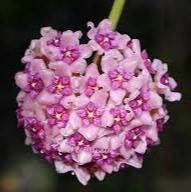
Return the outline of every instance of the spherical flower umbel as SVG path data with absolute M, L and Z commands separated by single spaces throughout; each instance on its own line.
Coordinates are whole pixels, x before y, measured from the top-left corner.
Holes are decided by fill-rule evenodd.
M 181 94 L 174 91 L 176 84 L 175 80 L 168 74 L 168 65 L 157 59 L 151 60 L 145 50 L 141 51 L 140 45 L 138 39 L 132 39 L 127 35 L 123 35 L 118 32 L 112 31 L 111 22 L 105 19 L 96 28 L 93 23 L 87 23 L 91 28 L 87 35 L 91 40 L 86 44 L 80 44 L 81 32 L 66 31 L 64 32 L 58 32 L 50 27 L 41 28 L 41 39 L 32 40 L 22 60 L 25 68 L 22 72 L 18 72 L 15 77 L 17 85 L 21 90 L 17 97 L 18 105 L 17 116 L 19 124 L 23 126 L 26 134 L 26 144 L 31 145 L 34 152 L 38 153 L 55 166 L 58 173 L 65 173 L 71 171 L 79 180 L 82 184 L 86 185 L 92 175 L 100 180 L 104 179 L 106 173 L 116 172 L 126 165 L 141 168 L 144 155 L 151 146 L 159 144 L 159 132 L 163 131 L 163 126 L 169 118 L 164 100 L 173 101 L 177 101 L 181 99 Z M 91 57 L 95 52 L 100 55 L 100 63 L 90 63 Z

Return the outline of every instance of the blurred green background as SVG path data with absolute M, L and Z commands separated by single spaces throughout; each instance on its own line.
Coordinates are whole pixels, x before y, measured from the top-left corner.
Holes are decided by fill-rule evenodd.
M 191 26 L 191 0 L 127 0 L 124 11 L 118 26 L 120 32 L 129 34 L 131 37 L 140 39 L 142 44 L 142 48 L 146 48 L 152 58 L 160 58 L 165 62 L 169 63 L 170 73 L 179 83 L 178 90 L 183 93 L 183 98 L 181 102 L 173 103 L 169 103 L 168 106 L 171 118 L 165 127 L 164 131 L 161 135 L 161 145 L 153 148 L 151 154 L 146 155 L 143 168 L 139 170 L 133 168 L 129 168 L 117 173 L 107 176 L 103 182 L 99 182 L 95 179 L 91 180 L 88 186 L 84 187 L 80 184 L 75 177 L 69 174 L 59 175 L 55 171 L 49 164 L 40 159 L 37 155 L 33 154 L 30 148 L 24 145 L 24 135 L 23 130 L 17 127 L 15 112 L 16 107 L 15 98 L 18 91 L 14 83 L 14 73 L 24 68 L 20 60 L 29 44 L 30 40 L 39 37 L 39 31 L 42 26 L 51 26 L 59 30 L 65 30 L 69 29 L 76 30 L 80 29 L 87 33 L 86 22 L 90 20 L 97 23 L 108 15 L 113 1 L 111 0 L 41 0 L 34 0 L 30 1 L 24 0 L 0 0 L 0 17 L 1 61 L 0 80 L 1 84 L 0 105 L 0 116 L 1 120 L 0 133 L 0 192 L 59 192 L 63 191 L 88 192 L 95 192 L 99 191 L 110 192 L 120 192 L 124 191 L 133 192 L 190 192 L 191 190 L 191 120 L 191 103 L 190 98 L 191 66 L 190 62 L 191 56 L 190 42 Z

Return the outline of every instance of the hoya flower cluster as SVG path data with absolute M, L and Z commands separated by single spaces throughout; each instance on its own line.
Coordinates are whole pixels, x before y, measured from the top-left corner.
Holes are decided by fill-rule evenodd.
M 16 74 L 16 84 L 21 90 L 17 97 L 18 105 L 17 115 L 19 123 L 23 126 L 26 134 L 26 144 L 31 145 L 34 152 L 39 153 L 42 157 L 55 165 L 56 170 L 60 173 L 71 172 L 76 175 L 79 180 L 82 184 L 86 185 L 91 176 L 96 176 L 99 180 L 103 180 L 106 174 L 118 171 L 127 165 L 132 166 L 137 168 L 141 168 L 144 155 L 148 148 L 159 143 L 158 133 L 162 130 L 163 125 L 168 119 L 167 110 L 164 104 L 164 99 L 171 101 L 180 100 L 181 94 L 173 91 L 177 85 L 174 79 L 168 75 L 168 66 L 157 59 L 150 60 L 145 50 L 141 51 L 140 45 L 138 39 L 131 39 L 128 35 L 124 35 L 113 31 L 109 20 L 103 20 L 96 28 L 92 22 L 87 23 L 91 30 L 86 34 L 90 39 L 87 44 L 80 44 L 79 40 L 82 35 L 80 31 L 74 32 L 69 30 L 64 32 L 59 32 L 49 27 L 42 28 L 41 31 L 42 38 L 33 40 L 22 59 L 25 66 L 25 70 Z M 98 63 L 91 63 L 92 59 L 90 57 L 97 52 L 100 56 Z

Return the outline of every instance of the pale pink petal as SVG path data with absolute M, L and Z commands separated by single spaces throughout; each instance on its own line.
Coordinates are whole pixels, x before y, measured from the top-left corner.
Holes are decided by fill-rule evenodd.
M 46 116 L 45 111 L 41 108 L 40 104 L 36 103 L 34 103 L 34 112 L 36 116 L 39 121 L 45 121 L 46 120 Z
M 91 98 L 91 101 L 97 104 L 98 107 L 105 107 L 107 99 L 108 99 L 108 93 L 106 91 L 102 90 L 99 90 L 95 93 L 94 94 Z
M 88 58 L 92 55 L 92 51 L 93 51 L 91 47 L 87 44 L 81 44 L 79 47 L 80 55 L 81 53 L 81 58 Z
M 41 28 L 41 31 L 40 32 L 43 37 L 47 37 L 52 38 L 57 34 L 57 31 L 53 29 L 51 28 L 53 27 L 45 27 Z
M 102 169 L 106 172 L 110 174 L 113 172 L 113 165 L 105 164 L 103 164 L 102 167 Z
M 130 150 L 128 150 L 124 147 L 126 146 L 121 146 L 119 152 L 120 150 L 120 154 L 126 159 L 129 159 L 132 153 L 132 151 Z
M 105 57 L 108 58 L 112 58 L 118 61 L 121 61 L 123 58 L 123 56 L 119 50 L 115 49 L 110 49 L 112 50 L 108 50 L 105 54 Z
M 92 158 L 92 156 L 90 152 L 86 151 L 80 151 L 77 155 L 77 160 L 79 164 L 79 165 L 83 165 L 88 163 L 91 162 Z
M 73 33 L 76 38 L 80 39 L 81 38 L 83 34 L 82 31 L 78 30 L 80 31 L 76 31 Z
M 32 140 L 30 136 L 29 138 L 28 135 L 25 139 L 25 145 L 31 145 L 32 144 Z
M 71 79 L 71 87 L 74 93 L 79 93 L 79 94 L 83 93 L 83 92 L 85 88 L 85 86 L 86 80 L 84 76 L 72 76 Z
M 77 112 L 72 112 L 70 115 L 70 117 L 69 121 L 74 129 L 80 128 L 82 123 L 81 122 L 81 121 L 80 117 L 75 113 Z
M 71 70 L 69 66 L 67 66 L 69 65 L 61 61 L 56 61 L 58 62 L 53 62 L 49 63 L 49 68 L 55 70 L 56 74 L 59 75 L 67 75 L 65 76 L 70 75 L 71 75 Z
M 147 143 L 145 138 L 141 140 L 135 149 L 136 152 L 142 154 L 144 154 L 146 151 L 147 147 Z
M 102 55 L 104 52 L 104 51 L 100 45 L 94 40 L 91 40 L 87 43 L 90 45 L 93 50 L 93 51 L 97 51 L 98 55 Z
M 52 79 L 54 75 L 53 71 L 47 69 L 45 70 L 40 71 L 40 75 L 42 79 L 44 84 L 46 87 L 50 85 L 52 81 Z
M 28 75 L 27 74 L 22 72 L 17 72 L 19 73 L 16 73 L 15 77 L 16 85 L 22 89 L 23 89 L 27 86 L 28 82 L 27 78 L 28 80 Z
M 40 40 L 35 39 L 31 41 L 30 46 L 30 51 L 31 55 L 40 56 L 42 56 L 41 49 L 41 47 Z
M 99 128 L 92 125 L 88 127 L 83 128 L 85 127 L 83 127 L 78 130 L 80 134 L 81 133 L 87 140 L 92 141 L 96 139 L 98 135 Z
M 71 147 L 68 143 L 68 140 L 67 139 L 63 140 L 60 144 L 59 151 L 66 153 L 71 153 L 73 150 L 72 145 Z
M 68 108 L 72 107 L 76 100 L 76 97 L 73 95 L 65 97 L 60 101 L 60 102 L 64 107 L 68 109 Z
M 74 170 L 74 171 L 78 179 L 83 185 L 87 185 L 87 184 L 90 179 L 90 175 L 86 169 L 81 168 L 77 168 L 75 169 Z
M 75 109 L 76 108 L 77 108 L 81 107 L 85 105 L 89 102 L 89 97 L 88 99 L 85 95 L 81 95 L 77 97 L 76 98 L 74 102 Z
M 127 112 L 126 120 L 129 121 L 134 117 L 134 113 L 131 107 L 127 104 L 124 106 L 124 108 Z
M 71 72 L 72 73 L 83 74 L 85 71 L 87 64 L 85 60 L 83 59 L 79 59 L 77 60 L 69 66 L 69 68 Z
M 152 67 L 156 72 L 158 69 L 162 64 L 161 60 L 157 59 L 154 59 L 152 63 Z
M 88 77 L 96 77 L 100 75 L 98 69 L 97 64 L 93 63 L 89 65 L 88 65 L 86 69 L 86 72 L 85 76 Z
M 34 111 L 31 110 L 33 109 L 24 109 L 22 113 L 23 116 L 28 117 L 33 117 L 34 115 Z M 24 106 L 24 108 L 25 108 L 25 107 Z
M 125 35 L 117 34 L 115 41 L 114 39 L 114 44 L 115 44 L 119 45 L 119 49 L 124 49 L 127 45 L 130 40 L 130 37 L 128 35 L 124 34 Z
M 168 65 L 166 64 L 161 63 L 161 61 L 159 60 L 153 60 L 158 64 L 154 64 L 157 65 L 156 68 L 156 72 L 157 72 L 155 76 L 155 80 L 159 82 L 160 82 L 160 80 L 161 76 L 165 74 L 166 72 L 167 74 L 168 69 Z
M 112 138 L 111 136 L 110 145 L 112 150 L 114 150 L 118 149 L 121 145 L 122 143 L 121 142 L 121 138 L 118 136 L 113 136 Z
M 38 73 L 42 71 L 42 70 L 46 70 L 47 68 L 43 60 L 41 59 L 34 59 L 31 65 L 30 66 L 30 70 L 32 74 Z
M 99 138 L 112 134 L 113 132 L 111 129 L 107 128 L 99 128 L 98 137 Z
M 60 51 L 58 47 L 50 46 L 47 45 L 47 42 L 51 39 L 49 38 L 41 38 L 40 41 L 40 48 L 41 46 L 40 52 L 41 52 L 44 57 L 45 55 L 46 60 L 49 61 L 55 61 L 55 59 L 60 53 Z
M 110 96 L 112 101 L 117 105 L 121 104 L 123 99 L 124 99 L 125 95 L 126 95 L 126 91 L 121 89 L 120 89 L 113 91 L 112 89 L 110 92 Z
M 136 55 L 134 55 L 129 58 L 127 58 L 120 62 L 120 65 L 124 67 L 127 71 L 131 72 L 135 72 L 135 69 L 140 65 L 141 61 Z
M 104 178 L 106 174 L 105 172 L 101 170 L 98 170 L 94 172 L 94 174 L 99 181 L 102 181 Z
M 142 158 L 138 158 L 135 154 L 133 157 L 128 160 L 127 160 L 126 164 L 127 164 L 136 168 L 141 168 L 142 166 Z
M 97 28 L 95 28 L 94 24 L 92 22 L 88 22 L 87 25 L 87 26 L 91 28 L 89 32 L 88 31 L 87 36 L 91 39 L 93 39 L 95 36 L 97 32 L 98 28 L 99 28 L 100 31 L 103 31 L 107 33 L 107 32 L 111 32 L 112 30 L 112 26 L 111 22 L 107 19 L 104 19 L 104 20 L 100 22 Z
M 111 83 L 107 75 L 103 73 L 104 74 L 99 75 L 97 79 L 97 82 L 98 86 L 108 91 L 111 89 Z
M 139 117 L 139 121 L 143 123 L 141 124 L 147 125 L 151 125 L 153 122 L 152 118 L 149 112 L 142 112 L 141 116 Z
M 57 101 L 56 97 L 52 94 L 44 90 L 45 91 L 42 91 L 38 97 L 38 102 L 44 105 L 50 105 L 56 103 Z
M 132 39 L 131 46 L 132 44 L 132 48 L 135 53 L 139 55 L 141 55 L 141 51 L 140 42 L 138 39 Z
M 112 24 L 110 20 L 109 19 L 106 19 L 102 20 L 99 24 L 99 28 L 100 30 L 104 30 L 106 32 L 110 32 L 112 29 Z
M 130 121 L 130 125 L 128 127 L 129 130 L 133 128 L 138 127 L 143 125 L 143 123 L 140 119 L 139 117 L 139 119 L 135 118 Z M 144 117 L 144 116 L 143 115 L 143 117 Z M 144 122 L 144 119 L 143 120 Z
M 138 90 L 142 87 L 143 83 L 143 78 L 141 77 L 134 77 L 136 76 L 132 77 L 132 79 L 128 81 L 128 91 L 132 93 L 136 90 Z
M 101 65 L 102 67 L 102 71 L 107 73 L 108 72 L 113 70 L 118 66 L 118 62 L 111 57 L 107 56 L 103 56 L 102 59 Z
M 177 84 L 175 80 L 173 79 L 175 78 L 169 77 L 169 83 L 173 91 L 177 86 Z
M 155 142 L 155 143 L 159 142 L 158 131 L 156 126 L 152 126 L 147 130 L 146 134 L 148 138 L 153 139 L 151 140 Z
M 93 39 L 95 35 L 96 31 L 95 27 L 93 22 L 89 22 L 88 21 L 87 26 L 91 28 L 90 29 L 87 34 L 87 36 L 91 39 Z
M 35 102 L 37 101 L 33 101 L 30 96 L 31 95 L 27 95 L 27 96 L 24 101 L 23 106 L 24 110 L 27 110 L 33 112 L 35 111 L 33 110 L 34 108 L 34 102 Z
M 23 101 L 26 95 L 27 94 L 23 91 L 20 91 L 17 96 L 17 98 L 16 96 L 17 101 Z
M 76 131 L 70 123 L 68 122 L 65 128 L 60 128 L 60 134 L 65 137 L 67 137 L 75 133 Z
M 180 93 L 176 92 L 167 92 L 165 95 L 165 99 L 167 99 L 167 100 L 172 102 L 176 101 L 180 101 L 182 96 Z
M 152 109 L 156 109 L 161 107 L 162 105 L 162 98 L 155 92 L 151 91 L 150 94 L 150 99 L 148 100 L 148 104 L 151 110 Z
M 64 164 L 62 161 L 56 161 L 54 162 L 56 170 L 58 173 L 65 173 L 73 170 L 73 168 L 69 165 Z
M 70 30 L 66 30 L 68 31 L 63 32 L 61 37 L 61 41 L 63 45 L 67 47 L 68 46 L 74 45 L 78 45 L 79 43 L 79 38 L 78 40 L 79 37 L 74 34 L 75 33 Z
M 102 116 L 102 126 L 107 127 L 107 126 L 110 127 L 113 123 L 114 122 L 113 117 L 110 112 L 109 109 L 107 109 Z
M 98 139 L 94 142 L 93 147 L 93 148 L 106 149 L 110 148 L 109 147 L 109 138 L 107 137 L 103 137 Z
M 126 48 L 122 50 L 123 54 L 124 54 L 125 58 L 129 58 L 136 53 L 132 52 L 134 51 L 129 47 L 126 47 Z

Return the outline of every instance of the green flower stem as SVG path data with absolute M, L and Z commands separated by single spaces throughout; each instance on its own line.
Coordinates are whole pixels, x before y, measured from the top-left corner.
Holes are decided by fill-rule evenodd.
M 126 0 L 114 0 L 114 2 L 111 10 L 109 16 L 110 21 L 112 22 L 112 26 L 113 30 L 115 30 L 117 26 L 119 20 L 123 10 L 123 8 L 125 4 Z

